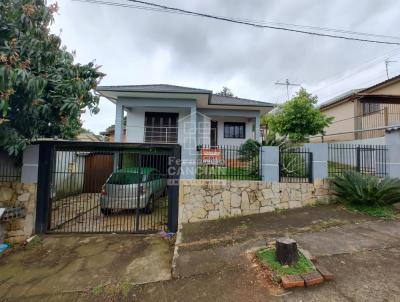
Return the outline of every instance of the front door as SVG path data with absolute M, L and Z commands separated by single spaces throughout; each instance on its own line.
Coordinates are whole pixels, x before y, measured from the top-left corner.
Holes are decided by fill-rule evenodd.
M 218 132 L 218 122 L 216 121 L 211 121 L 210 141 L 210 145 L 213 146 L 217 146 L 218 144 L 217 134 Z

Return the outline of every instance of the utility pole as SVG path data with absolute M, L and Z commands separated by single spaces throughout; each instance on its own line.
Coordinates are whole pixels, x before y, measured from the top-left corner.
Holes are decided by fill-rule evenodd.
M 274 84 L 277 85 L 282 85 L 286 86 L 287 96 L 287 102 L 289 99 L 289 87 L 292 86 L 302 86 L 299 84 L 291 83 L 287 78 L 285 82 L 280 82 L 278 81 Z
M 389 79 L 389 64 L 391 63 L 398 62 L 396 61 L 386 59 L 384 62 L 385 62 L 386 71 L 387 79 Z

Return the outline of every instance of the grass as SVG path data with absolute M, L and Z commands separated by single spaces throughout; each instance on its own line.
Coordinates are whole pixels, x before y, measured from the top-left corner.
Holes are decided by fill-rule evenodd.
M 276 277 L 281 277 L 287 275 L 300 274 L 310 272 L 315 270 L 311 262 L 299 251 L 299 258 L 298 262 L 294 265 L 290 266 L 282 266 L 275 258 L 275 249 L 260 249 L 256 254 L 258 259 L 264 264 L 273 272 Z
M 364 205 L 350 204 L 346 204 L 345 207 L 348 210 L 352 212 L 358 212 L 363 213 L 370 216 L 382 218 L 394 218 L 396 215 L 396 211 L 392 205 Z
M 353 170 L 351 171 L 356 171 L 356 167 L 351 165 L 333 161 L 328 161 L 328 174 L 329 176 L 333 176 L 342 175 L 343 172 L 346 171 Z
M 197 173 L 197 178 L 200 179 L 210 178 L 210 179 L 233 180 L 259 180 L 260 178 L 259 176 L 251 174 L 248 168 L 244 167 L 231 167 L 209 166 L 208 168 L 205 166 L 199 166 Z

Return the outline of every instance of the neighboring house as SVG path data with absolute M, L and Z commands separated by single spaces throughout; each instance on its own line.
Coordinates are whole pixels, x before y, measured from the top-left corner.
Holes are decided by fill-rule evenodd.
M 102 96 L 107 98 L 116 105 L 115 134 L 115 141 L 120 143 L 123 139 L 123 119 L 125 112 L 127 117 L 126 128 L 126 142 L 147 143 L 179 143 L 182 147 L 182 163 L 195 161 L 196 147 L 201 144 L 214 146 L 221 145 L 241 145 L 246 139 L 253 138 L 261 142 L 260 129 L 260 117 L 272 109 L 274 104 L 242 98 L 216 95 L 209 90 L 161 84 L 155 85 L 105 86 L 101 86 L 96 89 Z
M 115 142 L 115 127 L 114 125 L 109 127 L 104 131 L 99 133 L 103 136 L 104 138 L 105 136 L 105 140 L 109 142 Z M 126 126 L 124 126 L 123 129 L 122 140 L 120 141 L 125 142 L 126 142 Z
M 320 105 L 320 111 L 329 116 L 334 116 L 334 121 L 329 127 L 325 129 L 326 133 L 324 137 L 324 141 L 334 141 L 367 140 L 371 142 L 379 143 L 384 135 L 384 129 L 380 130 L 367 130 L 372 129 L 381 128 L 400 123 L 400 75 L 364 89 L 358 89 L 352 90 Z
M 82 131 L 81 133 L 77 135 L 76 140 L 81 141 L 85 141 L 98 142 L 102 141 L 101 137 L 89 131 Z

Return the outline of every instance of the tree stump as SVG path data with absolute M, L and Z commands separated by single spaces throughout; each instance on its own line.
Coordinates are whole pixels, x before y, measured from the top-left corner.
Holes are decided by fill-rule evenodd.
M 296 241 L 290 238 L 284 237 L 276 240 L 276 258 L 281 265 L 290 265 L 295 264 L 298 260 L 298 252 L 297 245 Z

